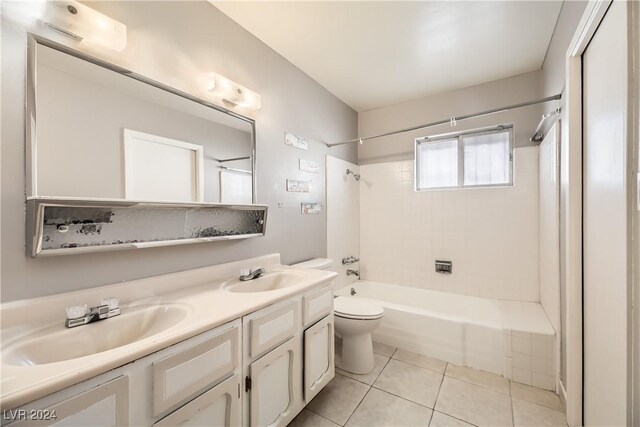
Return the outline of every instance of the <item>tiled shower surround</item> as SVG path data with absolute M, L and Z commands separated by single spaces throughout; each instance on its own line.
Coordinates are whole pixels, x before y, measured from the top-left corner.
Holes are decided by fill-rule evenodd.
M 266 211 L 262 209 L 232 209 L 225 207 L 154 207 L 150 206 L 112 207 L 46 206 L 44 210 L 44 218 L 42 244 L 42 250 L 117 245 L 132 243 L 175 241 L 190 239 L 263 234 Z
M 414 192 L 413 160 L 360 165 L 360 246 L 362 279 L 486 298 L 539 302 L 538 269 L 538 147 L 523 147 L 514 149 L 514 187 L 438 190 Z M 440 274 L 435 272 L 435 260 L 453 261 L 453 274 Z

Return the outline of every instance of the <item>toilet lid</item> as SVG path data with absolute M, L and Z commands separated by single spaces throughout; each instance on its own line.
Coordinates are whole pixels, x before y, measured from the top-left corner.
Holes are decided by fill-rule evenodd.
M 383 307 L 352 297 L 338 297 L 334 299 L 334 313 L 339 316 L 352 318 L 373 319 L 382 317 L 384 313 Z

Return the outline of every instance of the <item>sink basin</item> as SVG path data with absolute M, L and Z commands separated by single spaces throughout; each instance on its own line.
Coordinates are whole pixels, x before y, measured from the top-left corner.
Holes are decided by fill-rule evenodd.
M 223 286 L 224 289 L 230 292 L 243 293 L 252 293 L 274 291 L 279 290 L 300 284 L 301 281 L 305 276 L 301 273 L 290 271 L 277 271 L 267 273 L 260 277 L 259 278 L 247 281 L 240 281 L 238 278 L 227 281 Z
M 121 315 L 74 328 L 67 328 L 63 326 L 64 319 L 61 319 L 61 324 L 32 333 L 3 348 L 2 356 L 3 363 L 22 366 L 49 364 L 87 356 L 124 346 L 157 334 L 172 327 L 186 317 L 190 310 L 188 305 L 176 304 L 160 304 L 123 307 Z

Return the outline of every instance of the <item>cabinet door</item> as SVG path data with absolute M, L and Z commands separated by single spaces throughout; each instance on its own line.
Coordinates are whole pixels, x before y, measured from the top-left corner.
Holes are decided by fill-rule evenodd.
M 127 376 L 122 376 L 113 380 L 70 398 L 43 410 L 27 410 L 22 420 L 11 425 L 12 427 L 23 426 L 53 426 L 60 427 L 64 426 L 75 427 L 87 426 L 102 427 L 129 426 L 129 382 Z
M 239 396 L 240 384 L 240 375 L 236 374 L 217 386 L 206 392 L 153 425 L 157 427 L 188 426 L 227 427 L 234 427 L 239 425 L 240 415 L 240 400 Z
M 250 401 L 250 426 L 286 426 L 295 416 L 302 407 L 302 379 L 300 361 L 301 344 L 300 335 L 296 335 L 249 366 L 251 385 L 249 397 Z
M 317 394 L 334 376 L 335 369 L 334 358 L 334 319 L 332 313 L 309 328 L 304 333 L 304 397 L 307 405 Z

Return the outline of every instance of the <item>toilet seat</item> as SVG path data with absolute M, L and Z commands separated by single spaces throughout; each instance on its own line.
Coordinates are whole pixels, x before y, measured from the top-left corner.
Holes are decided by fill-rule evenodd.
M 344 297 L 338 297 L 334 299 L 334 315 L 340 317 L 348 319 L 369 320 L 373 320 L 380 319 L 384 314 L 384 308 L 380 306 L 356 298 Z

